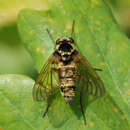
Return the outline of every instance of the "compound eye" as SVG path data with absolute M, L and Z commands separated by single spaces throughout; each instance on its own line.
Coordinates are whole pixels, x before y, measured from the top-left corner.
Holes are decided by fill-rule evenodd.
M 71 43 L 74 43 L 74 41 L 72 37 L 69 37 Z

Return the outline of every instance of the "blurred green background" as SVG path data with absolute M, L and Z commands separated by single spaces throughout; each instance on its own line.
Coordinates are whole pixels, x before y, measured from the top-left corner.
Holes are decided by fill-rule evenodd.
M 34 65 L 33 61 L 31 58 L 31 57 L 24 47 L 20 38 L 17 27 L 17 15 L 20 10 L 24 8 L 34 8 L 38 10 L 45 9 L 47 9 L 46 5 L 44 1 L 45 0 L 0 0 L 0 74 L 24 74 L 34 78 L 37 76 L 37 72 Z M 126 34 L 130 39 L 130 0 L 105 0 L 108 5 L 111 9 L 114 16 L 117 22 L 120 26 L 122 30 L 123 30 Z

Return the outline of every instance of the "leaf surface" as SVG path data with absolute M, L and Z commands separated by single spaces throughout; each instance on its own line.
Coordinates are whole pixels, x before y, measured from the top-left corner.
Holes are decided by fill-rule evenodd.
M 54 44 L 53 44 L 46 31 L 46 28 L 48 28 L 53 36 L 54 40 L 64 36 L 70 36 L 71 32 L 72 21 L 75 20 L 76 21 L 75 28 L 75 39 L 78 46 L 81 52 L 88 60 L 94 67 L 104 69 L 99 74 L 103 81 L 106 89 L 106 93 L 105 97 L 88 103 L 85 95 L 84 98 L 85 114 L 87 118 L 87 126 L 84 126 L 79 104 L 77 99 L 71 106 L 66 105 L 63 98 L 61 97 L 59 91 L 55 96 L 50 109 L 48 113 L 48 121 L 47 117 L 43 119 L 40 118 L 36 121 L 39 121 L 39 127 L 41 127 L 48 130 L 53 127 L 53 129 L 64 129 L 62 130 L 70 129 L 74 130 L 83 129 L 99 130 L 103 129 L 112 130 L 125 130 L 130 129 L 129 120 L 130 116 L 129 105 L 129 79 L 128 81 L 129 73 L 129 52 L 130 48 L 128 39 L 120 29 L 113 17 L 110 10 L 105 3 L 101 0 L 82 1 L 78 0 L 65 0 L 67 1 L 59 0 L 54 1 L 52 0 L 47 1 L 48 6 L 48 10 L 41 11 L 31 10 L 26 9 L 20 12 L 18 19 L 18 26 L 21 37 L 25 44 L 25 46 L 32 56 L 39 72 L 45 62 L 53 51 Z M 40 124 L 42 119 L 43 124 Z M 42 108 L 39 106 L 40 110 Z

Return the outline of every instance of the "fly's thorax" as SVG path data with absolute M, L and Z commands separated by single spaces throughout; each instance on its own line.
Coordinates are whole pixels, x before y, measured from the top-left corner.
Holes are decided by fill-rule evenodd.
M 55 52 L 53 53 L 61 58 L 61 61 L 65 62 L 70 61 L 72 60 L 72 56 L 76 54 L 77 51 L 75 50 L 74 41 L 72 38 L 64 37 L 59 39 L 56 41 Z

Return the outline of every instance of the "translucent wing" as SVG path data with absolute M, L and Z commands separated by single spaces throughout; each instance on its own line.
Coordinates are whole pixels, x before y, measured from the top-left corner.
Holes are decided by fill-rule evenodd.
M 87 93 L 95 97 L 100 97 L 104 95 L 105 94 L 105 90 L 104 85 L 102 81 L 96 72 L 87 61 L 83 56 L 79 53 L 77 57 L 76 57 L 78 61 L 76 65 L 77 67 L 77 71 L 79 72 L 77 72 L 80 76 L 80 85 L 84 86 L 82 87 L 85 88 L 87 91 Z
M 56 78 L 56 74 L 53 70 L 52 72 L 52 68 L 55 68 L 56 66 L 55 62 L 55 58 L 53 54 L 49 57 L 49 58 L 47 62 L 43 67 L 38 77 L 37 78 L 33 88 L 33 99 L 37 101 L 41 101 L 46 100 L 49 96 L 53 94 L 55 88 L 54 85 L 56 81 L 55 78 Z

